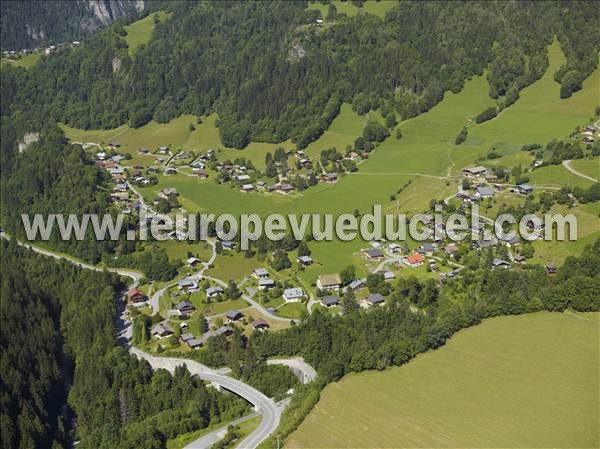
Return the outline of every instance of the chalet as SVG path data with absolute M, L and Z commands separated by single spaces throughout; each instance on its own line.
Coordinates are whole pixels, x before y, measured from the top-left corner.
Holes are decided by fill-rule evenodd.
M 114 190 L 121 192 L 123 192 L 127 191 L 127 183 L 117 183 L 115 186 Z
M 519 263 L 517 264 L 522 264 L 526 263 L 526 258 L 524 256 L 520 255 L 516 255 L 514 258 L 514 262 Z
M 191 333 L 182 333 L 180 336 L 180 340 L 185 343 L 190 340 L 194 338 L 194 335 Z
M 259 331 L 263 331 L 269 328 L 269 324 L 263 319 L 259 318 L 252 321 L 252 325 L 253 329 Z
M 394 273 L 390 271 L 385 271 L 382 273 L 385 281 L 388 282 L 393 281 L 395 278 L 396 277 Z
M 164 188 L 161 190 L 159 195 L 163 198 L 167 200 L 174 198 L 175 198 L 179 195 L 176 189 L 172 187 L 167 187 L 169 188 Z
M 305 267 L 310 265 L 313 263 L 313 259 L 309 256 L 300 256 L 297 258 L 297 262 L 301 265 Z
M 129 194 L 126 192 L 117 192 L 111 194 L 111 198 L 113 201 L 124 202 L 125 202 L 129 200 Z
M 248 181 L 251 179 L 249 175 L 245 174 L 241 174 L 243 175 L 237 175 L 235 176 L 235 180 L 239 183 L 244 183 L 242 182 Z
M 401 245 L 395 243 L 390 245 L 389 246 L 389 251 L 394 254 L 396 254 L 403 251 Z
M 417 252 L 420 254 L 432 255 L 436 249 L 436 247 L 434 243 L 428 242 L 424 242 L 426 243 L 421 244 Z
M 235 249 L 236 245 L 234 241 L 224 240 L 222 242 L 221 240 L 221 245 L 224 250 L 231 250 Z
M 355 161 L 359 159 L 360 157 L 358 153 L 354 151 L 350 151 L 352 152 L 348 152 L 345 156 L 345 159 L 352 161 Z
M 190 167 L 193 168 L 199 168 L 200 170 L 204 170 L 206 167 L 206 162 L 205 164 L 203 160 L 197 159 L 196 160 L 190 163 Z
M 196 265 L 201 262 L 201 260 L 195 257 L 191 257 L 187 259 L 186 263 L 191 267 L 197 266 Z
M 188 159 L 192 156 L 190 154 L 184 151 L 183 151 L 179 153 L 175 156 L 176 161 L 177 160 L 183 160 Z
M 323 290 L 338 290 L 341 286 L 341 280 L 339 274 L 330 274 L 326 275 L 320 275 L 317 280 L 316 285 L 318 289 Z
M 275 283 L 272 279 L 266 278 L 260 278 L 258 282 L 258 286 L 259 290 L 267 290 L 272 288 L 275 287 Z
M 202 345 L 203 344 L 202 340 L 194 338 L 187 340 L 186 344 L 187 344 L 189 348 L 194 349 L 199 349 Z
M 227 318 L 228 322 L 232 322 L 240 320 L 244 316 L 241 312 L 236 310 L 233 310 L 226 313 L 226 320 Z
M 140 148 L 137 153 L 140 155 L 148 155 L 150 152 L 151 151 L 147 148 Z
M 422 215 L 421 220 L 422 223 L 426 225 L 429 225 L 433 223 L 434 219 L 433 215 L 429 214 L 424 214 L 426 215 Z
M 589 136 L 585 136 L 582 140 L 582 143 L 587 144 L 593 144 L 595 140 L 593 137 Z
M 224 291 L 221 287 L 217 286 L 213 287 L 210 287 L 205 290 L 205 292 L 208 298 L 214 298 L 220 296 Z
M 453 256 L 456 252 L 458 249 L 457 245 L 454 243 L 450 243 L 444 247 L 444 252 L 449 256 Z
M 116 182 L 122 182 L 126 179 L 124 174 L 114 174 L 112 175 L 111 176 L 112 180 Z
M 195 172 L 195 174 L 201 179 L 207 179 L 209 178 L 209 174 L 205 172 L 201 171 Z
M 417 253 L 413 253 L 405 258 L 406 263 L 411 267 L 418 267 L 424 264 L 425 258 L 423 255 Z
M 178 288 L 181 290 L 194 290 L 198 289 L 198 284 L 195 280 L 187 279 L 183 279 L 178 282 Z
M 492 198 L 494 195 L 492 188 L 484 186 L 480 186 L 476 188 L 475 195 L 477 199 L 481 199 Z
M 254 190 L 254 188 L 253 184 L 243 184 L 240 189 L 241 192 L 246 193 L 250 192 Z
M 498 177 L 496 175 L 492 174 L 487 174 L 485 177 L 486 181 L 490 183 L 495 183 L 498 179 Z
M 295 189 L 291 184 L 287 183 L 281 183 L 277 185 L 276 184 L 276 188 L 277 192 L 284 194 L 288 194 L 294 191 Z
M 120 148 L 121 145 L 119 143 L 115 142 L 112 142 L 108 144 L 107 147 L 112 150 L 116 150 L 116 149 Z
M 177 312 L 179 316 L 187 316 L 192 313 L 196 310 L 195 306 L 191 303 L 189 301 L 185 300 L 175 305 L 175 309 Z
M 110 159 L 115 162 L 118 163 L 125 159 L 124 156 L 120 155 L 115 155 L 110 158 Z
M 482 240 L 474 240 L 471 244 L 472 249 L 477 250 L 482 250 L 486 249 L 491 248 L 497 245 L 497 240 L 495 239 L 484 239 Z
M 297 287 L 295 288 L 291 288 L 285 289 L 283 293 L 283 297 L 286 303 L 297 302 L 298 302 L 305 298 L 305 295 L 301 287 Z
M 102 161 L 106 158 L 107 154 L 106 152 L 102 151 L 96 153 L 96 158 L 101 161 Z
M 352 290 L 354 291 L 359 290 L 365 287 L 365 283 L 364 281 L 360 279 L 357 279 L 349 283 L 347 287 L 347 288 Z
M 166 168 L 164 173 L 166 174 L 164 175 L 173 175 L 178 173 L 177 169 L 175 167 L 171 166 L 170 166 Z
M 381 305 L 385 304 L 385 300 L 383 296 L 379 293 L 372 293 L 367 296 L 367 297 L 365 301 L 366 302 L 366 306 L 369 307 Z
M 153 166 L 146 168 L 146 173 L 149 174 L 153 174 L 158 173 L 159 170 L 158 167 Z
M 170 150 L 168 146 L 162 146 L 158 148 L 158 153 L 161 154 L 169 154 Z
M 140 289 L 136 287 L 134 287 L 127 292 L 127 300 L 133 303 L 137 303 L 146 301 L 147 298 L 144 292 Z
M 491 267 L 494 269 L 502 268 L 503 269 L 508 269 L 512 267 L 510 263 L 504 260 L 497 258 L 492 259 Z
M 545 265 L 546 272 L 551 275 L 556 273 L 557 271 L 557 267 L 554 265 L 547 265 L 546 267 Z
M 333 173 L 325 173 L 321 178 L 322 181 L 325 182 L 329 183 L 333 183 L 337 182 L 338 178 L 337 174 Z
M 379 249 L 375 248 L 370 248 L 362 251 L 363 254 L 367 259 L 372 260 L 378 260 L 383 258 L 384 256 L 383 252 Z
M 269 276 L 269 272 L 264 268 L 258 268 L 254 270 L 253 275 L 255 278 L 260 279 L 268 278 Z
M 111 168 L 108 170 L 111 175 L 122 175 L 124 174 L 124 170 L 120 167 L 113 167 L 115 168 Z
M 484 176 L 486 175 L 488 170 L 485 167 L 481 166 L 475 166 L 477 167 L 466 168 L 462 170 L 462 174 L 467 177 L 477 177 Z
M 321 305 L 327 308 L 330 308 L 339 304 L 341 299 L 337 296 L 329 295 L 327 296 L 323 296 L 320 301 Z
M 235 331 L 229 326 L 221 326 L 215 331 L 215 335 L 219 336 L 220 335 L 230 336 Z
M 524 195 L 526 196 L 532 193 L 533 193 L 533 187 L 527 184 L 523 184 L 516 186 L 516 192 L 522 195 Z
M 174 334 L 172 333 L 174 333 L 170 326 L 166 323 L 158 323 L 151 327 L 151 334 L 156 337 L 161 339 L 169 336 Z

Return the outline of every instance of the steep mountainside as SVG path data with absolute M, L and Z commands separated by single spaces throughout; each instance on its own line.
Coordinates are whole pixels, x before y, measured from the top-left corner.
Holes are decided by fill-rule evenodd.
M 541 77 L 548 65 L 546 47 L 556 35 L 568 60 L 555 74 L 555 80 L 563 85 L 563 98 L 581 88 L 581 82 L 596 67 L 599 37 L 597 28 L 598 8 L 591 2 L 400 2 L 382 19 L 369 14 L 327 17 L 323 27 L 314 23 L 320 12 L 306 9 L 308 3 L 296 1 L 170 2 L 146 4 L 146 9 L 166 8 L 168 19 L 155 23 L 152 39 L 132 56 L 128 50 L 127 31 L 117 22 L 75 50 L 61 52 L 39 62 L 34 70 L 3 72 L 3 111 L 13 108 L 45 120 L 49 117 L 78 128 L 112 128 L 125 123 L 137 128 L 154 119 L 162 124 L 183 113 L 200 115 L 215 111 L 220 115 L 218 126 L 224 146 L 243 148 L 251 141 L 282 142 L 289 138 L 302 149 L 320 136 L 338 114 L 342 102 L 351 102 L 359 114 L 380 108 L 384 115 L 398 114 L 404 120 L 426 111 L 439 102 L 447 91 L 460 92 L 466 79 L 487 69 L 491 97 L 497 100 L 499 110 L 515 102 L 521 89 Z
M 50 43 L 80 39 L 122 17 L 129 17 L 142 11 L 145 5 L 144 0 L 77 0 L 75 1 L 8 1 L 0 3 L 0 14 L 2 50 L 16 50 L 24 48 L 31 48 Z

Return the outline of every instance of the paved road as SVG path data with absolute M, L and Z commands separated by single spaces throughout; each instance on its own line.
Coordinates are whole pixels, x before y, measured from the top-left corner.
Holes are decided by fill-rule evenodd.
M 567 170 L 578 176 L 596 183 L 598 182 L 598 179 L 591 177 L 580 172 L 573 168 L 571 165 L 572 160 L 563 160 L 562 164 Z
M 303 384 L 311 383 L 317 377 L 317 373 L 312 366 L 305 362 L 303 358 L 297 357 L 298 358 L 282 359 L 271 359 L 267 360 L 267 364 L 272 365 L 284 365 L 289 367 L 292 371 L 299 379 Z
M 128 277 L 132 279 L 133 283 L 137 284 L 137 283 L 143 276 L 141 273 L 131 270 L 97 266 L 76 260 L 67 256 L 50 251 L 31 244 L 22 242 L 17 240 L 18 245 L 29 249 L 39 254 L 47 256 L 59 260 L 63 260 L 81 268 L 100 272 L 105 271 L 116 273 L 122 276 Z M 10 236 L 4 232 L 0 232 L 0 237 L 9 240 Z
M 177 366 L 186 366 L 190 373 L 205 381 L 214 383 L 242 397 L 253 405 L 256 411 L 261 413 L 263 418 L 257 428 L 239 443 L 239 448 L 250 449 L 255 448 L 265 439 L 275 431 L 279 424 L 284 405 L 276 403 L 259 391 L 241 381 L 228 376 L 192 360 L 180 358 L 158 357 L 148 354 L 135 347 L 131 347 L 130 352 L 138 357 L 149 362 L 153 369 L 163 368 L 173 373 Z
M 277 404 L 261 392 L 239 380 L 230 377 L 217 370 L 212 369 L 192 360 L 177 358 L 156 357 L 146 353 L 130 345 L 132 332 L 131 323 L 125 320 L 126 309 L 124 298 L 125 290 L 120 300 L 119 329 L 117 339 L 128 348 L 131 353 L 148 361 L 153 369 L 163 368 L 173 372 L 177 366 L 185 365 L 192 375 L 196 375 L 203 380 L 214 383 L 237 394 L 245 399 L 254 406 L 256 411 L 260 412 L 263 418 L 258 427 L 239 444 L 239 448 L 254 449 L 265 439 L 274 432 L 279 424 L 280 418 L 286 403 Z M 98 267 L 71 259 L 51 251 L 17 241 L 19 245 L 29 248 L 33 251 L 46 256 L 66 261 L 78 267 L 102 272 L 105 268 Z M 141 277 L 141 274 L 133 271 L 111 268 L 107 270 L 132 279 L 130 287 L 135 286 Z M 0 232 L 0 238 L 11 239 L 6 233 Z
M 216 430 L 201 437 L 187 445 L 184 449 L 208 449 L 214 444 L 223 439 L 227 434 L 227 430 L 229 426 L 234 426 L 257 416 L 258 416 L 258 413 L 253 413 L 240 418 L 230 422 L 222 427 Z

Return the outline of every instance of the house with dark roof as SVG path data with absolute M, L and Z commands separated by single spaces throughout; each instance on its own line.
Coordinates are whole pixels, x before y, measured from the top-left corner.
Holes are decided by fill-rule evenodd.
M 244 316 L 241 312 L 236 310 L 233 310 L 226 313 L 226 317 L 229 322 L 232 322 L 240 320 Z
M 355 279 L 357 280 L 354 280 L 348 284 L 347 288 L 355 291 L 361 289 L 365 287 L 365 283 L 364 281 L 360 279 Z
M 202 345 L 203 344 L 202 340 L 194 338 L 187 340 L 186 344 L 187 344 L 189 348 L 194 349 L 199 349 Z
M 253 273 L 253 276 L 257 278 L 258 279 L 264 278 L 268 278 L 269 276 L 269 272 L 264 268 L 256 268 Z
M 130 289 L 127 293 L 127 298 L 130 302 L 135 303 L 143 302 L 147 300 L 147 298 L 144 292 L 140 289 L 136 287 Z
M 263 331 L 269 328 L 270 327 L 266 320 L 262 319 L 263 318 L 259 318 L 252 321 L 252 325 L 253 329 L 259 331 Z
M 376 248 L 367 248 L 369 249 L 364 249 L 362 252 L 365 257 L 370 260 L 378 260 L 383 258 L 384 256 L 383 252 L 380 249 Z
M 258 282 L 258 286 L 259 290 L 267 290 L 272 288 L 275 287 L 275 283 L 272 279 L 268 278 L 260 278 Z
M 224 291 L 220 286 L 213 286 L 215 287 L 210 287 L 205 290 L 205 292 L 208 298 L 213 298 L 221 295 Z
M 379 293 L 370 293 L 364 301 L 363 304 L 364 307 L 368 308 L 373 306 L 377 306 L 385 304 L 385 300 L 383 296 Z
M 510 263 L 507 261 L 498 258 L 494 258 L 492 261 L 491 265 L 492 269 L 497 269 L 501 268 L 504 269 L 508 269 L 512 267 Z
M 329 296 L 323 296 L 320 301 L 321 305 L 327 308 L 330 308 L 334 306 L 339 305 L 341 299 L 337 296 L 331 295 L 327 295 Z
M 301 265 L 305 267 L 310 265 L 313 263 L 313 259 L 309 256 L 300 256 L 297 258 L 297 262 Z
M 192 313 L 196 310 L 195 306 L 190 302 L 186 300 L 183 301 L 175 305 L 175 309 L 178 313 L 179 316 L 187 316 Z
M 151 335 L 152 335 L 160 339 L 173 335 L 174 332 L 168 324 L 164 322 L 162 322 L 154 325 L 151 329 Z
M 533 193 L 533 189 L 534 190 L 532 186 L 528 184 L 523 184 L 516 186 L 516 192 L 522 195 L 526 195 L 525 196 L 530 194 Z

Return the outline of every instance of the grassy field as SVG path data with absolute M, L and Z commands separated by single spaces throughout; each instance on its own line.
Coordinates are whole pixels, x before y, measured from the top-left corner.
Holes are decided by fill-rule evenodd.
M 336 7 L 338 13 L 342 13 L 350 16 L 354 16 L 361 13 L 369 13 L 383 18 L 386 12 L 388 11 L 398 4 L 398 0 L 369 0 L 365 2 L 361 8 L 356 7 L 349 1 L 332 0 L 332 2 Z M 315 9 L 320 11 L 323 18 L 327 17 L 328 6 L 317 2 L 309 4 L 308 9 Z
M 495 102 L 487 95 L 488 86 L 485 76 L 473 77 L 459 94 L 446 93 L 444 100 L 429 111 L 399 124 L 403 134 L 402 139 L 397 140 L 394 133 L 379 145 L 368 160 L 361 164 L 358 173 L 342 177 L 334 186 L 321 184 L 303 193 L 285 196 L 277 194 L 243 194 L 230 186 L 219 186 L 212 179 L 202 180 L 187 176 L 159 177 L 159 185 L 142 189 L 144 197 L 151 200 L 163 187 L 175 187 L 180 194 L 179 201 L 188 212 L 235 213 L 332 214 L 353 213 L 357 208 L 362 214 L 371 211 L 373 204 L 382 204 L 387 212 L 423 212 L 432 198 L 442 199 L 456 191 L 456 181 L 447 181 L 444 176 L 455 174 L 495 147 L 504 155 L 500 162 L 492 161 L 488 164 L 526 165 L 532 158 L 518 149 L 524 144 L 534 142 L 546 143 L 552 139 L 565 137 L 578 125 L 586 124 L 596 105 L 600 69 L 583 82 L 584 88 L 565 101 L 559 99 L 559 85 L 551 78 L 565 58 L 556 42 L 549 47 L 550 67 L 543 77 L 523 91 L 519 100 L 493 120 L 479 125 L 473 124 L 473 117 Z M 110 131 L 82 131 L 64 127 L 69 137 L 74 141 L 103 142 L 117 141 L 123 145 L 123 151 L 134 153 L 140 147 L 154 148 L 168 144 L 190 150 L 220 149 L 219 159 L 232 158 L 238 155 L 249 158 L 259 167 L 263 167 L 265 152 L 274 150 L 278 144 L 253 143 L 245 150 L 223 149 L 215 123 L 217 117 L 213 113 L 197 125 L 195 116 L 184 115 L 166 124 L 151 123 L 139 129 L 130 129 L 125 125 Z M 325 134 L 308 148 L 310 155 L 317 155 L 321 150 L 335 146 L 341 151 L 360 134 L 366 119 L 353 113 L 349 104 L 344 104 L 339 115 Z M 352 262 L 352 253 L 364 246 L 364 242 L 356 241 L 349 243 L 334 241 L 330 242 L 311 243 L 313 254 L 327 272 L 335 272 Z M 537 170 L 531 174 L 532 184 L 557 186 L 563 184 L 587 186 L 590 182 L 558 166 Z M 218 261 L 214 272 L 236 278 L 242 273 L 233 260 Z M 454 146 L 454 140 L 461 127 L 469 125 L 469 137 L 463 145 Z M 410 179 L 413 183 L 398 195 L 397 193 Z M 244 274 L 249 267 L 241 266 Z M 287 148 L 290 142 L 281 145 Z
M 596 157 L 592 159 L 583 159 L 573 160 L 571 163 L 572 168 L 588 176 L 598 179 L 600 178 L 600 157 Z
M 13 59 L 1 58 L 1 64 L 4 65 L 4 64 L 17 66 L 20 67 L 29 68 L 36 64 L 42 55 L 42 53 L 33 53 L 25 56 L 18 59 Z
M 128 52 L 132 56 L 140 45 L 146 44 L 150 41 L 155 25 L 154 21 L 156 16 L 161 21 L 166 19 L 168 17 L 168 13 L 161 11 L 159 12 L 153 13 L 144 18 L 124 27 L 127 33 L 127 34 L 124 38 L 128 46 Z
M 515 317 L 503 317 L 487 320 L 480 325 L 460 332 L 443 348 L 421 355 L 406 365 L 384 371 L 348 375 L 340 382 L 330 385 L 324 390 L 319 403 L 287 443 L 287 448 L 396 447 L 529 448 L 598 447 L 600 435 L 599 371 L 600 363 L 600 314 L 550 313 L 545 312 Z

